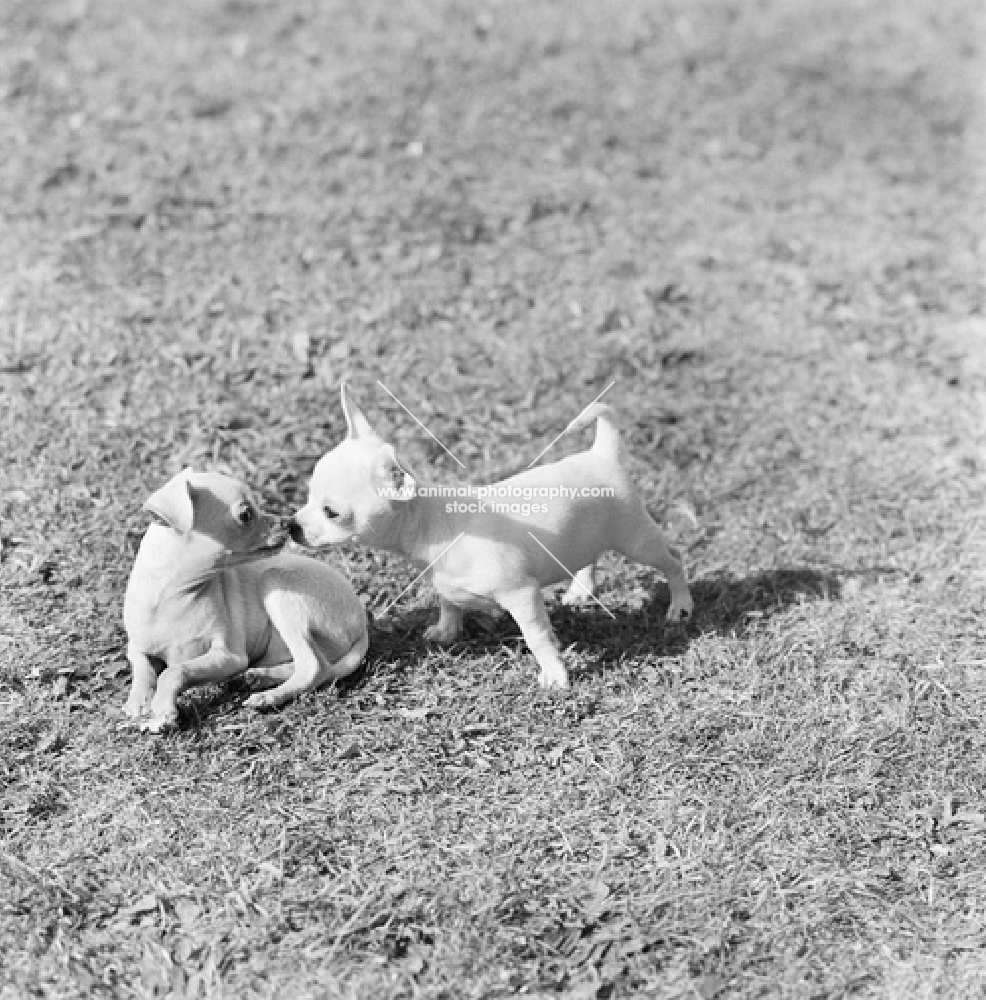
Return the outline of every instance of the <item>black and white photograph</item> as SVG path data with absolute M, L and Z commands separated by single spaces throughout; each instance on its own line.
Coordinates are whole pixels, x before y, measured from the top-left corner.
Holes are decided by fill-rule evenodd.
M 962 0 L 0 0 L 0 1000 L 983 1000 L 986 979 L 986 5 Z

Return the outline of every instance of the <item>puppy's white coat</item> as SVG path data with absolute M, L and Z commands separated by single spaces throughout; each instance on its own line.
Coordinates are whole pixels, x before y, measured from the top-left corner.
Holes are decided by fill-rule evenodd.
M 294 539 L 313 548 L 354 538 L 365 544 L 395 551 L 426 567 L 441 598 L 439 621 L 425 636 L 443 643 L 453 642 L 460 632 L 463 609 L 504 608 L 514 617 L 540 667 L 540 684 L 547 687 L 567 687 L 568 677 L 540 590 L 569 577 L 567 570 L 581 568 L 568 593 L 569 601 L 585 600 L 592 591 L 595 560 L 611 549 L 658 569 L 667 578 L 672 593 L 668 619 L 676 622 L 691 616 L 692 600 L 679 559 L 671 551 L 630 480 L 627 459 L 611 409 L 602 403 L 589 407 L 576 426 L 597 422 L 596 438 L 591 450 L 519 474 L 496 485 L 516 490 L 567 487 L 566 493 L 582 493 L 582 488 L 602 487 L 610 496 L 568 495 L 551 499 L 544 510 L 529 516 L 491 511 L 450 512 L 444 497 L 417 495 L 414 477 L 397 459 L 393 448 L 378 436 L 343 385 L 342 403 L 348 426 L 347 439 L 319 460 L 314 470 L 307 504 L 295 514 L 290 530 Z
M 123 711 L 132 718 L 144 718 L 142 726 L 157 733 L 177 720 L 176 697 L 187 686 L 225 679 L 248 670 L 252 686 L 278 685 L 271 690 L 253 694 L 245 704 L 258 708 L 272 707 L 354 671 L 367 651 L 366 612 L 350 584 L 340 573 L 313 559 L 263 547 L 269 527 L 245 485 L 218 473 L 197 474 L 186 468 L 143 504 L 166 523 L 151 525 L 142 540 L 127 587 L 123 611 L 133 686 Z

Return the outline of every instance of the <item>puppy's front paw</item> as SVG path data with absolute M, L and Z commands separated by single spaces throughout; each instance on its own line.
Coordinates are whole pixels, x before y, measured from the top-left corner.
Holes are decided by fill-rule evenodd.
M 680 623 L 688 621 L 692 617 L 693 603 L 690 593 L 686 591 L 683 595 L 672 596 L 672 601 L 667 614 L 667 621 L 673 623 Z
M 157 714 L 153 714 L 141 720 L 140 725 L 140 730 L 156 735 L 161 735 L 168 731 L 177 727 L 178 716 L 176 711 Z
M 442 645 L 450 645 L 456 642 L 459 637 L 461 630 L 457 627 L 454 628 L 444 627 L 440 623 L 436 623 L 425 630 L 423 636 L 425 641 Z
M 122 713 L 132 720 L 138 720 L 149 708 L 149 702 L 136 699 L 132 695 L 122 707 Z
M 539 679 L 539 684 L 543 689 L 554 690 L 564 690 L 569 688 L 569 680 L 567 672 L 563 667 L 543 668 L 540 670 Z

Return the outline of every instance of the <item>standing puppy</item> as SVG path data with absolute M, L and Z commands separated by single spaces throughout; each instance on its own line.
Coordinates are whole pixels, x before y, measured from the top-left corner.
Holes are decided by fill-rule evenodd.
M 177 722 L 176 696 L 188 686 L 226 679 L 253 667 L 247 679 L 258 686 L 277 684 L 272 690 L 252 695 L 245 704 L 258 708 L 274 707 L 355 670 L 367 650 L 366 612 L 348 581 L 338 572 L 313 559 L 263 547 L 269 526 L 246 487 L 225 475 L 183 470 L 143 504 L 165 523 L 151 525 L 142 540 L 128 584 L 124 605 L 124 622 L 128 637 L 128 656 L 133 672 L 131 693 L 123 711 L 134 719 L 149 714 L 142 726 L 156 733 Z
M 668 580 L 672 594 L 668 620 L 679 621 L 691 616 L 692 600 L 679 559 L 671 551 L 630 480 L 626 455 L 610 408 L 602 403 L 590 406 L 574 427 L 597 421 L 596 439 L 591 450 L 522 473 L 486 489 L 492 500 L 469 504 L 452 503 L 432 490 L 418 492 L 413 475 L 398 462 L 393 448 L 378 436 L 343 385 L 342 404 L 349 429 L 345 440 L 316 463 L 307 504 L 296 513 L 289 530 L 297 542 L 318 547 L 353 537 L 365 544 L 395 551 L 428 568 L 441 600 L 439 621 L 425 636 L 443 643 L 453 642 L 460 632 L 463 610 L 502 607 L 514 617 L 540 667 L 540 684 L 546 687 L 567 687 L 568 677 L 544 604 L 540 589 L 568 578 L 570 569 L 582 568 L 569 591 L 570 600 L 591 594 L 595 561 L 604 551 L 615 550 L 634 560 L 657 568 Z M 509 499 L 520 496 L 536 500 L 523 515 Z

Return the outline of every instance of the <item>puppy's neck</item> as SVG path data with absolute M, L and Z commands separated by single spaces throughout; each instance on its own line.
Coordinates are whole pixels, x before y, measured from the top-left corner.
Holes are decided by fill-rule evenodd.
M 415 495 L 411 500 L 399 504 L 395 510 L 395 516 L 386 524 L 361 539 L 365 544 L 395 552 L 414 562 L 429 563 L 454 536 L 449 534 L 451 527 L 445 509 L 445 500 L 439 497 Z
M 177 534 L 170 562 L 172 569 L 171 586 L 180 591 L 187 591 L 199 588 L 220 574 L 241 565 L 270 557 L 276 551 L 271 547 L 241 552 L 232 551 L 215 542 L 200 535 L 181 536 Z

